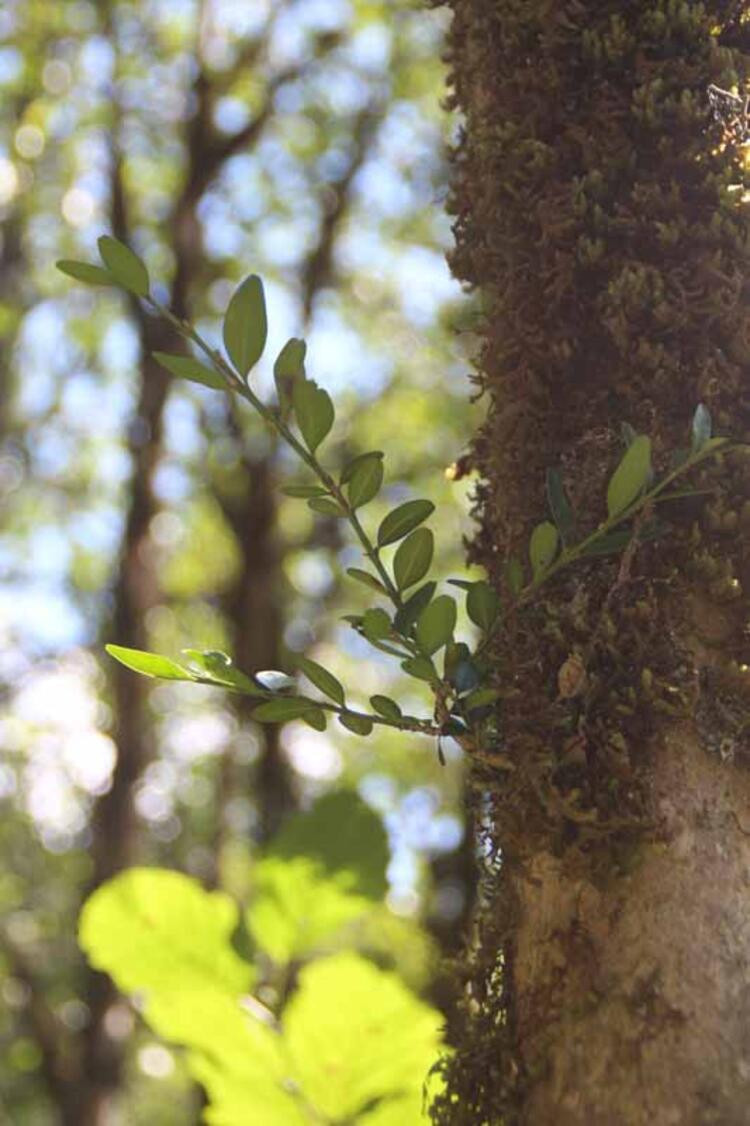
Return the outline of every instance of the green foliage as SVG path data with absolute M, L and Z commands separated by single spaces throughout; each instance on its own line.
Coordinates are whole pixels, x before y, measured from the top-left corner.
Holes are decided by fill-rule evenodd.
M 382 823 L 355 794 L 344 791 L 326 796 L 288 823 L 253 870 L 253 895 L 243 919 L 259 965 L 270 961 L 283 981 L 294 963 L 303 963 L 293 992 L 276 1014 L 248 996 L 259 970 L 239 956 L 232 943 L 241 921 L 238 906 L 223 892 L 206 893 L 195 881 L 179 873 L 155 869 L 135 869 L 116 877 L 89 897 L 81 916 L 80 941 L 92 964 L 110 974 L 121 989 L 142 998 L 144 1018 L 157 1034 L 187 1049 L 188 1068 L 210 1095 L 205 1121 L 240 1126 L 252 1121 L 289 1126 L 317 1121 L 332 1126 L 348 1120 L 394 1126 L 423 1120 L 422 1086 L 439 1053 L 441 1016 L 415 997 L 393 973 L 380 970 L 356 952 L 334 953 L 341 931 L 376 909 L 384 891 L 388 852 Z
M 225 389 L 225 382 L 219 374 L 191 356 L 174 355 L 157 351 L 153 353 L 155 359 L 168 371 L 175 376 L 216 389 Z
M 559 541 L 558 532 L 554 524 L 546 521 L 537 525 L 532 532 L 529 548 L 529 555 L 534 578 L 538 579 L 550 566 L 557 552 Z
M 379 548 L 397 541 L 406 535 L 430 516 L 434 511 L 435 506 L 429 500 L 413 500 L 404 503 L 388 514 L 380 524 L 377 535 L 377 542 Z
M 294 384 L 292 391 L 292 401 L 296 420 L 308 449 L 313 454 L 330 431 L 334 421 L 334 407 L 329 395 L 313 381 L 308 379 L 298 379 Z
M 407 538 L 399 545 L 394 556 L 393 569 L 397 588 L 402 591 L 413 585 L 424 577 L 430 567 L 434 551 L 434 535 L 429 529 L 419 528 L 409 534 Z
M 223 327 L 223 339 L 229 357 L 239 374 L 245 378 L 261 357 L 264 350 L 267 337 L 267 323 L 263 285 L 260 278 L 255 275 L 251 275 L 242 282 L 233 295 L 226 310 Z
M 640 435 L 633 439 L 610 481 L 607 492 L 607 509 L 610 518 L 620 515 L 638 498 L 646 485 L 651 471 L 651 443 L 648 437 Z
M 150 284 L 146 267 L 138 256 L 119 240 L 108 236 L 101 236 L 98 241 L 99 252 L 105 267 L 116 283 L 136 296 L 144 298 L 148 296 Z

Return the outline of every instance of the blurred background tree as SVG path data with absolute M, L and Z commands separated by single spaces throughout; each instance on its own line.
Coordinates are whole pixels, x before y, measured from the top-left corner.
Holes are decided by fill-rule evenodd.
M 444 476 L 474 426 L 465 373 L 470 314 L 443 260 L 449 229 L 443 210 L 447 124 L 441 110 L 443 17 L 409 2 L 152 0 L 147 3 L 8 1 L 0 13 L 0 366 L 1 614 L 3 711 L 0 753 L 0 916 L 0 1122 L 86 1126 L 135 1122 L 166 1126 L 198 1120 L 200 1103 L 179 1058 L 149 1034 L 106 976 L 88 970 L 74 938 L 80 904 L 91 890 L 131 863 L 172 866 L 241 897 L 252 885 L 254 860 L 289 815 L 332 787 L 352 786 L 384 819 L 389 835 L 388 908 L 368 945 L 449 1014 L 451 986 L 428 951 L 453 952 L 472 899 L 472 850 L 462 822 L 462 770 L 455 752 L 442 769 L 431 744 L 384 729 L 365 742 L 343 732 L 318 734 L 296 724 L 260 730 L 234 702 L 211 689 L 149 684 L 101 657 L 103 641 L 176 653 L 184 646 L 226 649 L 248 672 L 279 666 L 284 645 L 307 651 L 339 672 L 357 662 L 357 688 L 396 696 L 408 706 L 415 681 L 402 685 L 338 619 L 365 601 L 341 576 L 354 559 L 335 525 L 278 496 L 276 478 L 288 460 L 257 421 L 195 385 L 175 385 L 149 353 L 176 350 L 176 341 L 133 301 L 68 285 L 52 267 L 58 257 L 91 257 L 97 236 L 107 230 L 134 246 L 170 290 L 159 295 L 215 338 L 233 284 L 252 269 L 267 281 L 273 355 L 292 333 L 308 338 L 308 371 L 335 393 L 346 455 L 383 447 L 398 483 L 383 492 L 383 512 L 413 487 L 440 504 L 439 546 L 445 573 L 461 565 L 467 484 Z

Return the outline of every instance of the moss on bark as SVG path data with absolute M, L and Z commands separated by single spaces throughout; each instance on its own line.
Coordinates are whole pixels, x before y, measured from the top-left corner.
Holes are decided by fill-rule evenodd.
M 471 550 L 503 592 L 507 556 L 525 556 L 531 527 L 543 518 L 546 468 L 559 467 L 584 535 L 603 519 L 607 479 L 622 453 L 620 423 L 652 435 L 657 469 L 684 444 L 695 404 L 708 404 L 718 433 L 750 441 L 750 274 L 744 149 L 709 115 L 707 86 L 743 87 L 750 68 L 750 4 L 733 2 L 553 0 L 454 0 L 449 52 L 454 103 L 465 123 L 454 157 L 455 274 L 483 293 L 484 337 L 477 376 L 488 397 L 489 417 L 474 446 L 482 480 L 475 498 L 479 529 Z M 449 1123 L 658 1121 L 616 1077 L 612 1060 L 626 1036 L 652 1033 L 662 1046 L 689 1018 L 683 995 L 663 996 L 654 983 L 673 969 L 649 947 L 648 968 L 630 972 L 611 950 L 622 938 L 615 925 L 591 937 L 596 910 L 636 920 L 648 901 L 649 881 L 632 874 L 656 872 L 655 849 L 674 859 L 681 831 L 665 811 L 666 787 L 684 785 L 691 832 L 699 835 L 700 786 L 706 786 L 706 806 L 731 836 L 733 822 L 714 774 L 717 762 L 747 801 L 743 762 L 750 762 L 744 666 L 750 663 L 745 592 L 750 582 L 750 459 L 731 454 L 695 476 L 713 495 L 672 503 L 667 534 L 629 559 L 598 559 L 558 576 L 535 604 L 513 615 L 494 647 L 493 660 L 500 688 L 496 741 L 473 771 L 491 854 L 504 858 L 488 872 L 465 1009 L 464 1045 L 448 1068 L 449 1089 L 437 1117 Z M 632 999 L 648 978 L 652 1021 L 613 1032 L 595 1094 L 587 1101 L 585 1068 L 568 1066 L 563 1041 L 577 1042 L 574 1027 L 606 1039 L 603 1005 L 609 991 Z M 560 698 L 558 675 L 572 654 L 586 671 L 582 691 Z M 739 1088 L 727 1081 L 716 1104 L 726 1117 L 695 1116 L 673 1121 L 730 1121 Z M 714 901 L 680 883 L 701 931 Z M 682 732 L 694 767 L 681 773 L 673 763 L 674 731 Z M 560 1100 L 581 1084 L 579 1108 L 568 1116 L 550 1093 L 553 1072 Z M 534 928 L 533 880 L 553 915 Z M 547 968 L 547 952 L 556 909 L 563 941 Z M 488 760 L 497 748 L 515 769 L 497 775 Z M 593 960 L 612 969 L 609 986 L 591 972 Z M 600 1090 L 621 1083 L 608 1111 Z M 666 946 L 674 941 L 667 917 L 659 922 Z M 715 1021 L 734 1019 L 717 999 Z M 567 888 L 555 906 L 549 887 Z M 738 959 L 715 967 L 731 976 Z M 679 926 L 691 926 L 688 903 Z

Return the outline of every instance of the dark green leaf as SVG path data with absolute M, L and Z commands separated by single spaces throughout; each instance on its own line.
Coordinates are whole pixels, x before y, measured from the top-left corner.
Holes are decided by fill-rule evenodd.
M 529 552 L 533 575 L 536 580 L 550 565 L 553 561 L 557 552 L 559 542 L 557 529 L 552 523 L 545 521 L 536 526 L 532 532 L 530 541 Z
M 371 706 L 375 712 L 387 719 L 397 721 L 401 719 L 402 715 L 401 709 L 397 703 L 388 697 L 381 695 L 375 695 L 370 698 Z
M 487 581 L 480 581 L 472 584 L 467 594 L 466 603 L 467 613 L 471 621 L 486 632 L 492 627 L 500 611 L 500 599 Z
M 387 889 L 386 871 L 389 855 L 386 833 L 381 820 L 354 791 L 341 790 L 327 793 L 316 801 L 308 812 L 292 816 L 265 850 L 268 855 L 284 858 L 301 857 L 317 861 L 331 877 L 346 873 L 350 892 L 380 900 Z
M 475 709 L 484 707 L 496 701 L 499 696 L 499 692 L 495 689 L 488 687 L 475 689 L 464 699 L 463 704 L 467 711 L 471 711 Z
M 140 297 L 146 297 L 149 293 L 149 277 L 145 265 L 137 255 L 128 247 L 120 241 L 109 236 L 103 236 L 98 239 L 98 247 L 103 262 L 107 270 L 119 285 Z
M 120 646 L 108 643 L 105 647 L 107 653 L 123 665 L 134 671 L 151 678 L 174 680 L 195 681 L 195 676 L 187 669 L 168 658 L 158 654 Z
M 327 715 L 322 709 L 314 708 L 301 714 L 300 719 L 310 727 L 317 731 L 325 731 L 327 724 Z
M 315 709 L 316 705 L 313 701 L 299 697 L 278 697 L 277 699 L 271 700 L 255 708 L 252 714 L 255 720 L 262 723 L 283 722 L 301 718 L 303 714 Z
M 295 485 L 294 484 L 281 487 L 281 492 L 290 497 L 306 499 L 308 498 L 328 496 L 328 492 L 323 486 L 311 485 Z
M 370 502 L 377 494 L 382 484 L 384 474 L 382 454 L 374 453 L 357 460 L 358 462 L 348 479 L 348 497 L 350 505 L 354 510 Z
M 327 392 L 310 379 L 300 379 L 294 382 L 292 390 L 292 400 L 296 420 L 303 438 L 310 452 L 314 453 L 331 429 L 335 417 L 334 406 Z
M 375 458 L 382 461 L 384 455 L 382 451 L 369 451 L 354 458 L 348 463 L 342 471 L 340 477 L 340 483 L 343 485 L 350 481 L 358 467 L 370 459 Z
M 234 666 L 230 658 L 225 654 L 219 651 L 200 651 L 192 649 L 187 649 L 182 651 L 189 659 L 191 664 L 197 675 L 204 679 L 223 687 L 230 688 L 251 696 L 260 697 L 266 694 L 249 677 Z
M 434 682 L 438 680 L 437 672 L 432 661 L 425 657 L 411 657 L 401 662 L 401 668 L 409 675 L 415 678 L 429 682 Z
M 696 409 L 692 422 L 691 447 L 691 453 L 695 454 L 701 451 L 707 442 L 711 438 L 712 430 L 712 421 L 710 413 L 707 407 L 701 402 Z
M 377 542 L 380 547 L 395 542 L 400 539 L 430 516 L 434 510 L 434 504 L 427 500 L 418 499 L 406 502 L 395 509 L 384 518 L 378 529 Z
M 424 651 L 431 655 L 436 652 L 450 640 L 456 625 L 457 611 L 455 600 L 447 595 L 440 595 L 423 610 L 418 619 L 416 627 L 416 639 Z
M 338 518 L 344 518 L 346 513 L 336 501 L 329 497 L 313 497 L 307 501 L 308 507 L 312 510 L 321 514 Z
M 306 353 L 306 344 L 304 340 L 296 338 L 290 338 L 286 343 L 279 354 L 274 364 L 274 378 L 280 407 L 285 414 L 291 405 L 291 389 L 295 380 L 299 378 L 304 378 L 305 372 L 304 362 Z
M 370 640 L 378 640 L 388 637 L 392 630 L 392 624 L 388 615 L 383 609 L 379 608 L 367 610 L 362 619 L 362 629 L 365 636 Z
M 294 662 L 301 672 L 323 693 L 340 705 L 344 705 L 344 690 L 337 678 L 317 662 L 299 655 L 294 655 Z
M 227 353 L 236 370 L 244 377 L 258 361 L 263 353 L 267 336 L 267 323 L 264 293 L 262 281 L 257 275 L 250 275 L 240 285 L 233 294 L 226 311 L 223 326 L 223 338 Z
M 93 285 L 116 286 L 117 282 L 110 272 L 96 265 L 84 262 L 79 262 L 71 260 L 59 260 L 56 264 L 56 268 L 66 275 L 85 284 Z
M 346 728 L 357 735 L 366 736 L 372 732 L 373 728 L 373 722 L 366 716 L 349 712 L 342 712 L 338 717 L 340 723 Z
M 609 518 L 614 517 L 625 511 L 639 496 L 647 482 L 651 468 L 651 440 L 646 436 L 640 435 L 633 440 L 609 482 L 607 493 L 607 505 Z
M 402 635 L 408 634 L 410 628 L 431 600 L 437 587 L 437 582 L 431 581 L 426 583 L 411 595 L 403 604 L 394 617 L 394 628 Z
M 453 680 L 457 693 L 462 694 L 468 692 L 476 688 L 480 684 L 482 679 L 480 670 L 477 667 L 471 660 L 463 660 L 458 663 Z
M 434 546 L 434 538 L 432 532 L 425 528 L 417 528 L 400 544 L 396 552 L 393 563 L 395 581 L 399 590 L 403 590 L 422 579 L 429 569 L 432 561 Z
M 386 589 L 379 579 L 367 572 L 357 568 L 347 568 L 346 573 L 355 580 L 383 594 L 387 594 Z
M 631 531 L 628 529 L 619 529 L 598 538 L 589 545 L 583 553 L 583 556 L 594 556 L 605 555 L 619 552 L 627 545 L 631 537 Z
M 629 448 L 638 435 L 634 428 L 628 422 L 623 422 L 620 427 L 622 440 L 626 450 Z
M 471 653 L 467 644 L 463 642 L 450 642 L 446 647 L 444 658 L 444 673 L 446 678 L 452 681 L 459 663 L 470 659 Z
M 505 575 L 506 581 L 511 592 L 516 597 L 522 592 L 524 583 L 523 567 L 519 559 L 515 557 L 510 557 L 505 566 Z
M 159 364 L 175 376 L 216 389 L 227 389 L 227 385 L 224 379 L 216 372 L 193 357 L 189 356 L 169 354 L 156 351 L 152 353 Z
M 567 546 L 574 540 L 575 532 L 575 522 L 573 512 L 564 489 L 561 476 L 557 469 L 551 468 L 547 470 L 546 487 L 548 503 L 553 520 L 559 532 L 563 545 Z

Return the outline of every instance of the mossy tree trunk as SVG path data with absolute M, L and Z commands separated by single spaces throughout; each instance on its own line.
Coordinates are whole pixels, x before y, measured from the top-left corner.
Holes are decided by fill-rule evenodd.
M 750 648 L 746 594 L 750 583 L 750 458 L 734 452 L 695 472 L 692 483 L 711 494 L 674 500 L 658 510 L 667 532 L 623 556 L 598 558 L 563 571 L 528 605 L 510 614 L 491 655 L 502 697 L 497 714 L 497 748 L 514 768 L 498 773 L 479 759 L 474 774 L 489 841 L 501 864 L 488 880 L 459 1052 L 451 1068 L 444 1122 L 625 1126 L 713 1123 L 738 1126 L 750 1120 Z M 750 441 L 750 276 L 742 146 L 708 116 L 707 86 L 739 87 L 750 66 L 750 3 L 665 0 L 453 0 L 450 60 L 456 104 L 465 120 L 454 163 L 455 273 L 482 291 L 485 315 L 480 377 L 488 396 L 489 418 L 476 443 L 479 531 L 473 548 L 510 604 L 503 564 L 510 554 L 526 557 L 530 528 L 545 518 L 546 468 L 559 468 L 584 536 L 604 518 L 607 480 L 623 453 L 621 422 L 652 436 L 657 473 L 685 442 L 697 403 L 710 407 L 716 433 Z M 572 655 L 580 671 L 575 691 L 560 691 L 559 673 Z

